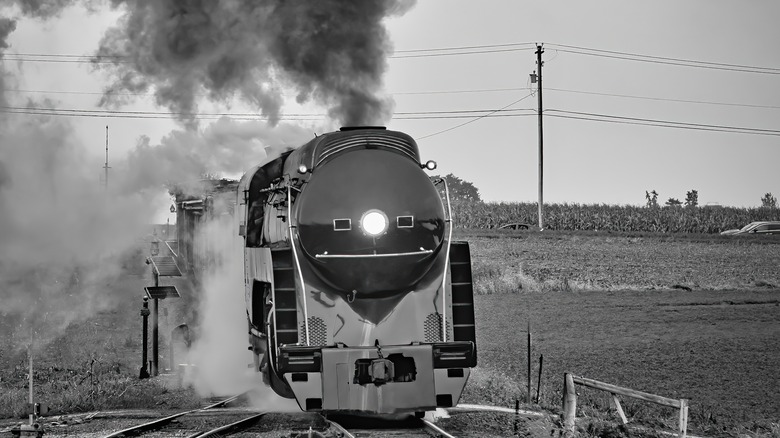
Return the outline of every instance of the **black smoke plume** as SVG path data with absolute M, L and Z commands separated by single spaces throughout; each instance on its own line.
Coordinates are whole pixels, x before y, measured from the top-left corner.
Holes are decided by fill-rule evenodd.
M 157 0 L 153 1 L 113 0 L 113 6 L 127 8 L 118 25 L 108 31 L 102 40 L 95 59 L 106 62 L 113 76 L 113 81 L 101 103 L 105 105 L 120 104 L 115 92 L 145 92 L 153 90 L 158 104 L 169 107 L 182 121 L 193 122 L 199 94 L 206 93 L 211 100 L 227 102 L 236 95 L 256 108 L 274 124 L 279 120 L 284 88 L 292 86 L 296 90 L 298 102 L 314 101 L 330 108 L 330 117 L 344 124 L 378 124 L 389 120 L 393 101 L 381 95 L 382 79 L 391 45 L 382 21 L 388 16 L 404 14 L 414 3 L 410 0 L 320 0 L 316 1 L 250 0 Z

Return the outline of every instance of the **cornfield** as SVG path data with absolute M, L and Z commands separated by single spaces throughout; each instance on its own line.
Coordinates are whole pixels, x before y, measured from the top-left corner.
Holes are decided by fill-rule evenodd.
M 544 229 L 631 232 L 698 233 L 717 233 L 729 229 L 740 228 L 753 221 L 780 220 L 780 209 L 766 208 L 704 207 L 649 207 L 608 205 L 554 204 L 544 204 Z M 455 227 L 470 229 L 494 229 L 510 223 L 521 223 L 533 226 L 538 225 L 537 203 L 509 203 L 457 202 L 452 204 Z

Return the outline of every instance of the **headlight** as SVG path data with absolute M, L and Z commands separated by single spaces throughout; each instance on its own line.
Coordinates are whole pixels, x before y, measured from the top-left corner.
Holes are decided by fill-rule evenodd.
M 369 210 L 363 214 L 360 221 L 361 227 L 365 233 L 371 236 L 377 236 L 385 232 L 388 227 L 388 220 L 386 215 L 379 210 Z

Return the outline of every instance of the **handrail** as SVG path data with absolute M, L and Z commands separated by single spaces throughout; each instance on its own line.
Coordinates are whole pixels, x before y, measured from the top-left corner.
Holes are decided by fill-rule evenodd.
M 442 332 L 443 336 L 442 341 L 447 343 L 447 328 L 446 321 L 447 323 L 446 300 L 446 281 L 449 270 L 449 263 L 453 229 L 451 205 L 447 181 L 445 178 L 441 178 L 444 184 L 446 200 L 447 202 L 447 219 L 445 220 L 449 225 L 447 244 L 445 259 L 445 267 L 442 282 Z
M 424 250 L 412 252 L 397 253 L 375 254 L 329 254 L 325 253 L 321 254 L 316 254 L 314 258 L 374 258 L 393 257 L 397 257 L 429 254 L 433 253 L 433 250 Z
M 292 196 L 291 185 L 288 180 L 287 191 L 287 201 L 288 213 L 287 218 L 290 237 L 290 244 L 293 256 L 301 284 L 301 297 L 303 305 L 304 315 L 304 326 L 306 345 L 310 346 L 308 320 L 308 309 L 306 299 L 306 288 L 296 248 L 293 229 L 298 227 L 293 225 L 293 220 L 291 212 L 292 200 Z
M 168 249 L 174 256 L 178 258 L 179 257 L 177 253 L 173 250 L 169 243 L 169 241 L 163 240 L 163 241 Z M 178 246 L 178 239 L 177 241 L 176 240 Z

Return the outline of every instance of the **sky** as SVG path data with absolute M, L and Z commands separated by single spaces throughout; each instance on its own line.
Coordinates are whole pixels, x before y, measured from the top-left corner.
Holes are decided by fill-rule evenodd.
M 645 192 L 655 190 L 661 203 L 672 197 L 684 201 L 688 191 L 697 189 L 700 203 L 754 208 L 768 191 L 780 197 L 780 179 L 776 170 L 780 159 L 780 30 L 780 3 L 768 0 L 745 2 L 715 0 L 562 2 L 421 0 L 405 12 L 385 20 L 393 50 L 383 76 L 384 91 L 394 99 L 394 113 L 387 128 L 407 132 L 418 141 L 423 161 L 437 160 L 439 174 L 453 174 L 476 185 L 485 201 L 534 202 L 538 200 L 538 149 L 537 84 L 531 84 L 529 74 L 536 70 L 536 43 L 543 46 L 544 203 L 645 204 Z M 93 12 L 76 5 L 47 20 L 21 17 L 9 39 L 3 64 L 12 76 L 5 86 L 13 105 L 24 106 L 28 98 L 62 109 L 95 110 L 111 79 L 107 71 L 62 55 L 92 55 L 103 35 L 123 13 L 97 2 Z M 126 158 L 142 144 L 153 146 L 173 137 L 192 142 L 195 153 L 210 147 L 209 137 L 246 124 L 201 120 L 197 130 L 185 136 L 185 127 L 171 117 L 149 118 L 66 117 L 91 159 L 104 162 L 107 124 L 110 148 L 109 166 Z M 284 142 L 290 144 L 339 127 L 323 115 L 330 109 L 313 102 L 298 104 L 293 92 L 283 94 L 282 114 L 313 114 L 304 121 L 282 119 L 279 129 L 293 131 Z M 263 157 L 253 147 L 233 151 L 244 168 L 213 161 L 208 171 L 235 178 Z M 242 100 L 211 104 L 203 94 L 199 107 L 202 112 L 258 113 Z M 142 92 L 117 109 L 124 111 L 170 111 Z M 750 128 L 749 133 L 722 132 L 723 127 Z M 112 166 L 109 182 L 128 169 Z M 95 184 L 100 184 L 102 165 L 94 167 Z M 249 141 L 263 141 L 254 130 L 247 134 Z

